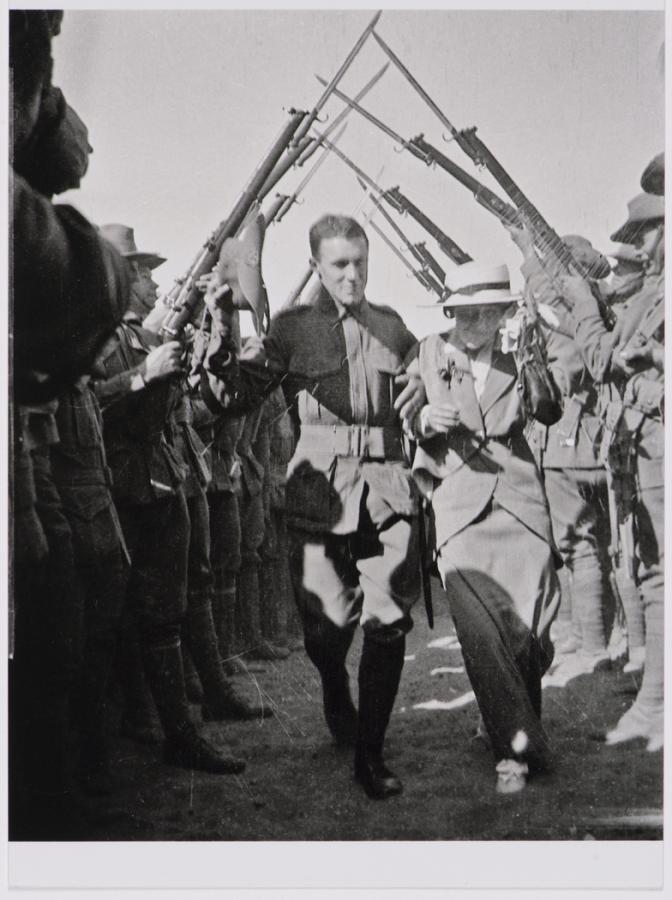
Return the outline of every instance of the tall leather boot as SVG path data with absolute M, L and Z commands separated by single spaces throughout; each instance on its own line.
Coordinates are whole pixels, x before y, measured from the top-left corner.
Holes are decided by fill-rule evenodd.
M 188 699 L 191 703 L 198 704 L 202 703 L 204 699 L 204 692 L 200 678 L 191 653 L 191 646 L 185 641 L 182 642 L 182 655 L 185 679 L 185 686 Z
M 211 603 L 209 597 L 190 598 L 183 628 L 183 642 L 188 648 L 203 688 L 203 717 L 204 721 L 230 719 L 250 719 L 263 717 L 266 708 L 248 701 L 238 693 L 225 674 L 218 648 Z
M 352 700 L 349 685 L 349 677 L 345 664 L 347 653 L 353 638 L 354 628 L 340 629 L 326 619 L 305 622 L 305 645 L 307 654 L 318 670 L 322 681 L 324 714 L 327 725 L 337 744 L 344 746 L 353 746 L 356 742 L 358 722 L 358 716 Z
M 405 636 L 395 635 L 388 640 L 382 635 L 365 636 L 359 671 L 359 725 L 355 755 L 355 777 L 371 799 L 383 799 L 402 792 L 402 783 L 384 764 L 382 754 L 385 735 L 396 696 L 403 667 L 405 647 Z
M 245 565 L 238 574 L 238 584 L 237 615 L 240 639 L 244 648 L 250 656 L 256 659 L 273 661 L 284 659 L 289 655 L 289 651 L 283 648 L 277 648 L 264 638 L 261 630 L 259 565 L 255 563 L 251 565 Z
M 226 673 L 230 675 L 241 674 L 245 673 L 245 667 L 237 655 L 239 649 L 235 629 L 235 616 L 237 600 L 236 573 L 232 571 L 215 570 L 215 585 L 212 603 L 212 610 L 220 657 Z
M 261 626 L 262 636 L 275 647 L 287 648 L 288 644 L 287 625 L 287 610 L 285 600 L 282 594 L 282 561 L 273 557 L 263 559 L 259 571 L 261 610 Z
M 244 771 L 245 763 L 230 754 L 220 751 L 199 734 L 190 718 L 184 680 L 180 641 L 179 637 L 162 643 L 143 643 L 145 668 L 166 737 L 164 744 L 164 761 L 172 765 L 219 774 L 235 774 Z
M 121 735 L 142 744 L 157 744 L 162 740 L 161 726 L 158 718 L 154 701 L 146 679 L 137 626 L 134 619 L 126 613 L 122 618 L 122 629 L 117 650 L 117 675 L 122 691 L 124 708 L 120 728 Z

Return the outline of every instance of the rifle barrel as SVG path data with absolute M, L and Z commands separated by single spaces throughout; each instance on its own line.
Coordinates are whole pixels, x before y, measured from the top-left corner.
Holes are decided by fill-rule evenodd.
M 445 290 L 426 272 L 421 270 L 417 270 L 403 255 L 394 244 L 372 219 L 368 222 L 372 228 L 407 268 L 411 271 L 414 276 L 427 290 L 435 292 L 440 299 L 444 296 Z

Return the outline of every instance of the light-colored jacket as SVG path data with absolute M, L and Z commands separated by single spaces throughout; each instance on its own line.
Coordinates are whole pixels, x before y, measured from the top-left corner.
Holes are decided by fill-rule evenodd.
M 435 520 L 437 549 L 479 517 L 493 499 L 551 545 L 551 527 L 547 502 L 538 469 L 524 434 L 526 415 L 517 385 L 518 377 L 513 355 L 502 353 L 497 342 L 480 402 L 475 392 L 468 355 L 458 335 L 451 333 L 430 336 L 421 342 L 417 359 L 408 370 L 417 368 L 423 379 L 429 404 L 449 404 L 459 410 L 461 425 L 446 435 L 441 434 L 421 441 L 415 455 L 413 471 L 423 491 L 431 497 Z

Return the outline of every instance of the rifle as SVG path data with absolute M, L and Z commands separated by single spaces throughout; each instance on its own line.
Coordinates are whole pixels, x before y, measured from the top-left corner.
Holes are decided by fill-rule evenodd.
M 311 126 L 318 117 L 319 113 L 329 98 L 347 70 L 350 66 L 374 28 L 383 12 L 378 10 L 355 44 L 336 74 L 326 86 L 323 93 L 294 137 L 294 145 L 306 136 Z
M 307 114 L 305 111 L 292 110 L 290 120 L 283 129 L 267 154 L 253 174 L 231 212 L 206 241 L 184 278 L 180 282 L 169 311 L 159 331 L 165 340 L 172 340 L 178 338 L 194 314 L 201 301 L 201 294 L 196 285 L 197 281 L 204 275 L 210 272 L 217 261 L 222 245 L 227 238 L 234 236 L 243 224 L 253 206 L 257 201 L 258 192 Z
M 339 90 L 335 89 L 333 94 L 352 108 L 403 148 L 430 167 L 438 165 L 451 175 L 471 192 L 479 204 L 506 224 L 519 224 L 519 216 L 515 208 L 505 202 L 496 194 L 423 139 L 423 135 L 407 140 L 398 134 L 354 100 L 349 98 Z M 320 82 L 324 83 L 320 76 L 316 76 Z
M 419 255 L 424 267 L 432 270 L 442 284 L 445 283 L 446 272 L 440 265 L 436 259 L 427 248 L 424 242 L 417 242 L 414 246 Z
M 579 263 L 557 233 L 552 228 L 482 141 L 477 137 L 475 128 L 458 131 L 400 60 L 378 34 L 374 31 L 373 36 L 389 58 L 448 130 L 458 145 L 472 160 L 479 167 L 485 166 L 513 202 L 518 212 L 529 225 L 535 244 L 544 255 L 548 254 L 560 264 L 564 270 L 577 272 L 587 278 L 591 278 L 590 268 Z M 416 151 L 425 152 L 429 162 L 435 161 L 447 171 L 451 171 L 444 164 L 445 157 L 429 145 L 420 137 L 413 141 Z M 450 172 L 458 178 L 457 171 Z
M 396 187 L 386 191 L 379 187 L 373 179 L 364 172 L 341 151 L 326 139 L 324 144 L 333 152 L 347 165 L 371 188 L 400 214 L 408 214 L 418 222 L 437 242 L 443 252 L 447 254 L 457 265 L 470 261 L 471 257 L 467 254 L 447 235 Z
M 297 203 L 300 195 L 310 181 L 325 161 L 329 154 L 329 150 L 326 148 L 291 195 L 283 197 L 283 201 L 278 208 L 274 217 L 275 224 L 279 223 L 295 203 Z M 334 137 L 334 145 L 341 138 L 347 127 L 347 123 L 345 123 Z
M 376 224 L 372 220 L 368 223 L 372 228 L 410 271 L 414 276 L 427 290 L 434 291 L 441 301 L 447 291 L 428 273 L 423 269 L 417 269 L 404 257 L 393 243 Z

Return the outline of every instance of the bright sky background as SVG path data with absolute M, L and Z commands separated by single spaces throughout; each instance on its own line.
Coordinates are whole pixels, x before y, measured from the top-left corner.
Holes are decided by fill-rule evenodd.
M 64 196 L 97 223 L 120 222 L 134 226 L 140 248 L 159 251 L 169 259 L 156 273 L 163 291 L 184 271 L 208 234 L 229 213 L 241 189 L 287 119 L 288 107 L 309 108 L 322 92 L 312 73 L 331 78 L 372 16 L 369 11 L 66 11 L 62 33 L 54 42 L 55 82 L 87 123 L 95 153 L 80 191 Z M 664 86 L 661 57 L 663 12 L 487 12 L 386 10 L 376 28 L 457 128 L 478 125 L 478 133 L 559 233 L 582 233 L 606 252 L 611 246 L 607 238 L 625 219 L 627 201 L 638 192 L 641 169 L 664 145 Z M 426 168 L 353 112 L 340 146 L 385 188 L 397 185 L 473 257 L 493 262 L 507 261 L 517 274 L 520 257 L 500 225 L 449 175 Z M 307 234 L 310 224 L 325 211 L 353 213 L 363 196 L 352 175 L 337 158 L 329 158 L 306 189 L 304 202 L 267 233 L 263 264 L 272 310 L 278 310 L 305 269 L 308 256 Z M 443 141 L 441 124 L 392 65 L 363 104 L 407 138 L 422 133 L 467 170 L 503 194 L 485 172 L 480 174 L 460 149 Z M 396 307 L 419 336 L 442 328 L 445 321 L 438 309 L 421 309 L 434 301 L 372 233 L 368 299 Z M 340 85 L 351 96 L 383 65 L 386 56 L 371 38 Z M 289 173 L 278 189 L 287 194 L 304 177 L 305 169 Z M 398 221 L 415 242 L 426 235 L 409 219 Z M 343 105 L 334 97 L 325 109 L 333 119 Z M 430 238 L 427 245 L 442 259 Z

